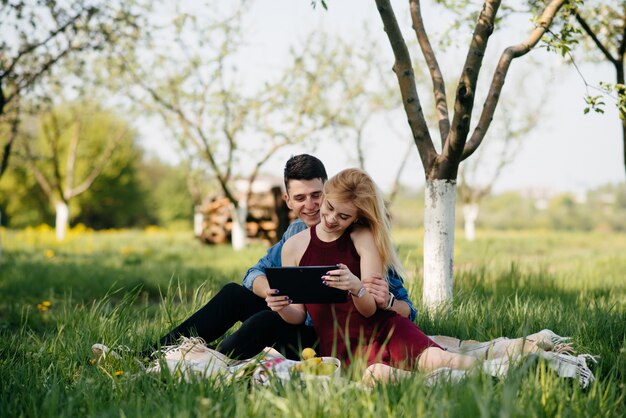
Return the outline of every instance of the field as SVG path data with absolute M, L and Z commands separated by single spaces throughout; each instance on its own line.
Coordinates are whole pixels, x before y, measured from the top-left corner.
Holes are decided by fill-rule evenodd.
M 239 282 L 246 269 L 264 253 L 264 247 L 258 243 L 237 254 L 226 247 L 204 247 L 188 233 L 157 230 L 94 232 L 75 228 L 64 243 L 56 244 L 53 232 L 45 227 L 18 231 L 2 230 L 3 255 L 0 264 L 0 417 L 117 416 L 180 416 L 339 417 L 390 416 L 613 417 L 626 415 L 626 235 L 593 233 L 513 232 L 480 232 L 477 241 L 469 244 L 459 233 L 456 240 L 454 302 L 450 309 L 432 317 L 420 309 L 417 322 L 426 333 L 484 340 L 502 336 L 515 337 L 548 328 L 560 335 L 572 337 L 577 351 L 601 356 L 592 368 L 598 381 L 585 391 L 572 380 L 558 378 L 543 364 L 525 364 L 501 380 L 475 374 L 460 383 L 425 387 L 422 375 L 397 384 L 379 385 L 370 393 L 353 384 L 331 388 L 295 383 L 257 387 L 244 380 L 232 382 L 200 380 L 184 384 L 169 376 L 146 375 L 129 355 L 123 361 L 98 367 L 90 363 L 90 346 L 97 341 L 138 351 L 202 305 L 227 281 Z M 396 230 L 395 239 L 411 277 L 406 284 L 414 301 L 420 304 L 422 232 L 418 230 Z

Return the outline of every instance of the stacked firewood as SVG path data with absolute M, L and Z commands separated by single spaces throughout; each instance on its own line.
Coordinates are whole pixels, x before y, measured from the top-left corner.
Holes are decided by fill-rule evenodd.
M 202 213 L 202 222 L 198 238 L 205 243 L 214 244 L 223 244 L 229 241 L 230 237 L 230 229 L 232 229 L 232 217 L 231 202 L 226 198 L 215 198 L 196 208 L 196 213 Z
M 274 187 L 266 192 L 252 194 L 248 202 L 248 210 L 246 220 L 246 230 L 248 238 L 259 239 L 271 244 L 278 241 L 292 220 L 292 216 L 282 197 L 281 187 Z M 201 226 L 197 228 L 197 234 L 199 239 L 208 244 L 224 244 L 230 242 L 233 224 L 234 206 L 226 197 L 213 197 L 202 205 L 196 208 L 196 213 L 201 215 Z

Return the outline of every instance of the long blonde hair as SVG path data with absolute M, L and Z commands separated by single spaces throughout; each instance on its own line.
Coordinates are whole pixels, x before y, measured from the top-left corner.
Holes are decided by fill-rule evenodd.
M 326 198 L 342 202 L 352 202 L 357 209 L 358 224 L 368 227 L 372 232 L 376 246 L 383 262 L 384 274 L 388 273 L 391 268 L 402 277 L 405 273 L 404 269 L 394 248 L 391 238 L 391 230 L 390 219 L 382 193 L 369 175 L 363 170 L 356 168 L 350 168 L 341 171 L 327 181 L 324 186 L 324 194 Z

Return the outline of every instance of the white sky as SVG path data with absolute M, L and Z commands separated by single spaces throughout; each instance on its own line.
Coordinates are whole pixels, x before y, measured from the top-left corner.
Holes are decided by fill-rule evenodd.
M 604 114 L 583 115 L 585 87 L 582 79 L 571 66 L 558 69 L 551 85 L 537 85 L 537 92 L 526 92 L 519 105 L 525 106 L 524 100 L 540 96 L 541 89 L 550 89 L 551 95 L 540 123 L 525 139 L 519 153 L 495 184 L 495 191 L 532 188 L 546 188 L 562 191 L 578 191 L 611 182 L 624 182 L 620 125 L 613 103 L 607 101 Z M 313 9 L 308 0 L 264 0 L 253 3 L 247 19 L 250 46 L 245 53 L 246 65 L 239 68 L 242 73 L 247 68 L 254 68 L 247 81 L 264 80 L 278 72 L 286 58 L 289 47 L 303 40 L 312 30 L 339 34 L 348 39 L 361 33 L 365 25 L 380 41 L 382 55 L 388 57 L 390 69 L 393 63 L 391 50 L 385 35 L 374 1 L 356 0 L 330 0 L 328 12 L 320 7 Z M 398 164 L 404 154 L 410 133 L 403 114 L 399 113 L 393 130 L 405 134 L 404 138 L 393 138 L 383 123 L 373 123 L 366 134 L 369 145 L 366 168 L 384 190 L 391 185 Z M 314 152 L 326 164 L 329 176 L 346 167 L 355 165 L 356 153 L 344 147 L 333 146 L 330 141 Z M 522 31 L 516 34 L 497 30 L 492 37 L 481 77 L 483 85 L 492 77 L 489 69 L 497 60 L 503 47 L 521 40 Z M 424 175 L 415 147 L 402 179 L 403 184 L 417 188 L 424 184 Z M 445 76 L 456 76 L 465 56 L 467 41 L 459 40 L 463 52 L 452 52 L 445 56 L 438 56 Z M 591 83 L 601 80 L 612 81 L 615 75 L 609 65 L 582 64 L 581 68 L 587 81 Z M 166 140 L 160 137 L 156 128 L 143 131 L 144 135 L 151 138 L 148 150 L 170 161 L 173 153 Z M 281 176 L 284 162 L 290 155 L 313 150 L 305 148 L 292 148 L 276 155 L 265 167 L 266 172 Z M 407 40 L 412 38 L 407 1 L 393 1 L 394 9 Z M 509 79 L 531 77 L 528 69 L 544 68 L 525 65 L 528 61 L 524 57 L 513 62 Z M 426 11 L 427 28 L 446 28 L 451 22 L 439 13 Z M 548 68 L 561 62 L 557 55 L 538 51 L 533 56 Z M 517 95 L 513 85 L 505 85 L 504 95 Z M 411 49 L 411 55 L 414 60 L 422 57 L 417 49 Z M 430 87 L 418 91 L 422 98 L 430 93 Z M 455 86 L 447 86 L 448 95 Z M 488 135 L 484 142 L 494 139 Z

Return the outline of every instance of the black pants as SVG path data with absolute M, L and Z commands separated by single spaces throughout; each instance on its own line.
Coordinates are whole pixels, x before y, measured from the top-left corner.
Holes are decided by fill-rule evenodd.
M 292 325 L 285 322 L 279 315 L 268 308 L 264 300 L 242 286 L 234 283 L 229 283 L 222 288 L 209 302 L 182 323 L 160 339 L 158 346 L 174 344 L 179 337 L 199 336 L 209 344 L 220 337 L 237 322 L 242 322 L 240 329 L 224 339 L 217 347 L 209 345 L 232 358 L 248 358 L 252 357 L 268 346 L 273 347 L 290 359 L 298 359 L 300 350 L 305 347 L 313 347 L 317 345 L 317 337 L 312 327 L 304 325 Z M 157 344 L 151 348 L 157 349 Z

